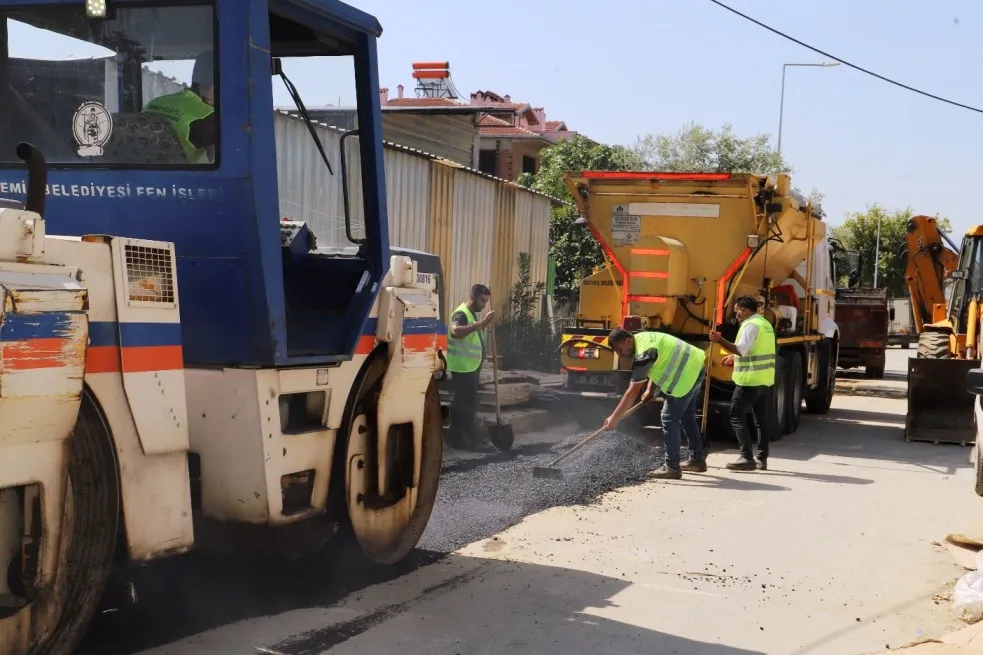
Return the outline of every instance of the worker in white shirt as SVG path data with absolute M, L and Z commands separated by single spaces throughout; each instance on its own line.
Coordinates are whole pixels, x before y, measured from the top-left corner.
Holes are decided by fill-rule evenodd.
M 776 345 L 774 329 L 770 322 L 758 312 L 758 301 L 748 295 L 737 299 L 734 306 L 735 317 L 741 322 L 735 344 L 725 340 L 719 332 L 711 332 L 709 338 L 729 353 L 721 362 L 726 366 L 734 366 L 733 381 L 735 385 L 730 408 L 730 422 L 740 444 L 741 456 L 737 461 L 727 464 L 727 469 L 743 471 L 766 470 L 769 453 L 768 437 L 761 428 L 759 416 L 762 411 L 769 411 L 763 405 L 771 396 L 768 392 L 775 382 L 776 360 Z M 750 430 L 753 426 L 757 440 L 757 461 L 753 458 Z M 750 413 L 751 425 L 747 422 Z

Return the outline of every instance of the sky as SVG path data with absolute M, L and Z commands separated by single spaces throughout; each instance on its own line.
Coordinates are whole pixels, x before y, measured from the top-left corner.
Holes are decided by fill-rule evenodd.
M 385 29 L 380 42 L 380 83 L 394 95 L 400 82 L 412 93 L 411 61 L 449 61 L 454 82 L 465 99 L 473 90 L 491 90 L 546 109 L 549 120 L 563 119 L 569 127 L 603 143 L 629 145 L 646 133 L 674 133 L 691 121 L 715 129 L 729 122 L 740 137 L 767 132 L 777 137 L 783 63 L 822 63 L 827 58 L 771 33 L 705 0 L 618 0 L 609 4 L 586 0 L 539 0 L 533 3 L 479 3 L 450 0 L 399 2 L 392 0 L 348 0 L 378 18 Z M 824 207 L 830 224 L 840 224 L 847 212 L 864 211 L 869 204 L 950 218 L 957 236 L 982 220 L 973 191 L 983 178 L 980 142 L 983 114 L 955 107 L 895 87 L 841 64 L 833 68 L 790 67 L 786 78 L 782 151 L 794 168 L 792 184 L 807 192 L 815 187 L 825 194 Z M 983 3 L 962 0 L 726 0 L 731 6 L 843 60 L 932 93 L 983 110 Z M 308 106 L 354 103 L 350 58 L 330 63 L 321 61 L 291 62 L 285 67 Z M 10 35 L 15 56 L 105 56 L 103 49 L 59 43 L 29 27 Z M 190 76 L 190 61 L 157 68 Z M 275 82 L 275 104 L 290 104 L 280 82 Z
M 781 38 L 705 0 L 619 0 L 605 4 L 589 0 L 540 0 L 530 3 L 478 3 L 443 0 L 398 3 L 391 0 L 351 0 L 357 7 L 378 17 L 384 29 L 380 42 L 380 82 L 394 94 L 398 83 L 412 90 L 411 61 L 449 61 L 453 80 L 461 94 L 487 88 L 545 108 L 549 119 L 567 121 L 567 126 L 603 143 L 630 145 L 645 133 L 676 132 L 690 120 L 715 129 L 728 122 L 741 137 L 764 132 L 777 136 L 783 63 L 820 63 L 826 58 Z M 834 68 L 788 68 L 781 149 L 794 168 L 793 184 L 807 191 L 815 187 L 825 194 L 824 207 L 830 224 L 840 224 L 846 212 L 863 211 L 869 204 L 949 217 L 957 234 L 983 220 L 974 191 L 983 180 L 982 115 L 913 94 L 842 65 Z M 983 109 L 983 3 L 960 0 L 727 0 L 730 6 L 837 57 L 925 91 Z

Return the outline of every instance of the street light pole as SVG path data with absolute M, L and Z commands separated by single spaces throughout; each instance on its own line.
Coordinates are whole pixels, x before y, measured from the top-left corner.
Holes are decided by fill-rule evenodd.
M 834 61 L 832 62 L 810 63 L 787 63 L 783 64 L 781 89 L 780 112 L 777 142 L 777 153 L 781 155 L 782 131 L 783 125 L 784 103 L 785 88 L 786 72 L 788 67 L 818 67 L 822 68 L 839 66 L 841 62 Z
M 881 234 L 881 217 L 879 214 L 877 225 L 877 233 L 875 245 L 875 254 L 873 280 L 873 288 L 877 289 L 879 261 L 879 249 Z

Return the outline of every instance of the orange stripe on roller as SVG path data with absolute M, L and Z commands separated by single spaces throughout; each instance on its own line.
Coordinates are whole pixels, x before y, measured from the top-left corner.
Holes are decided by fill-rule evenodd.
M 374 336 L 368 336 L 364 335 L 360 337 L 356 349 L 355 354 L 362 355 L 368 355 L 375 349 L 376 340 Z
M 629 296 L 629 301 L 654 304 L 661 304 L 667 301 L 666 297 L 658 296 L 634 295 Z
M 443 351 L 446 352 L 448 348 L 448 338 L 447 334 L 437 334 L 437 347 Z
M 183 356 L 183 350 L 181 346 L 146 346 L 142 347 L 126 347 L 123 351 L 123 373 L 149 372 L 175 370 L 180 370 L 184 369 Z
M 631 254 L 636 255 L 661 256 L 669 256 L 671 252 L 667 249 L 647 249 L 642 248 L 638 249 L 630 249 Z
M 429 350 L 434 350 L 436 346 L 436 334 L 411 334 L 402 336 L 403 349 L 408 351 L 419 352 Z
M 87 349 L 86 374 L 111 373 L 119 373 L 122 369 L 119 349 L 113 346 L 91 346 Z
M 3 343 L 1 348 L 3 369 L 11 371 L 63 367 L 70 363 L 72 356 L 63 352 L 69 342 L 65 339 L 57 338 L 42 338 L 23 341 Z
M 668 279 L 668 272 L 661 272 L 639 271 L 634 271 L 630 273 L 630 277 L 642 278 L 659 279 Z
M 600 343 L 598 344 L 604 343 L 607 337 L 603 336 L 596 336 L 591 339 L 596 343 Z

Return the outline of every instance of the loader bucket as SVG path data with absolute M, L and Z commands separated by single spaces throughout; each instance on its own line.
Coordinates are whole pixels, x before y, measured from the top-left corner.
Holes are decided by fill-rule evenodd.
M 905 441 L 941 443 L 971 444 L 975 442 L 974 403 L 975 397 L 966 390 L 966 375 L 969 370 L 980 367 L 980 360 L 909 358 L 908 372 L 907 411 L 905 431 Z

